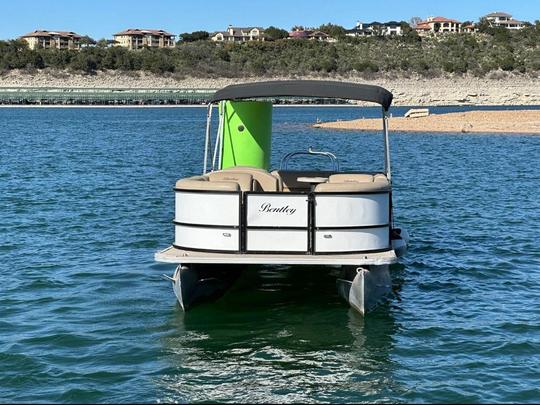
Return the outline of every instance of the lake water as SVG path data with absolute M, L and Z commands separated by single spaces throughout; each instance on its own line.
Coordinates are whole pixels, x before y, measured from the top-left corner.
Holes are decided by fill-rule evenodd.
M 402 263 L 393 267 L 395 297 L 363 320 L 336 296 L 334 269 L 271 267 L 245 274 L 233 291 L 215 303 L 206 304 L 184 314 L 176 303 L 170 284 L 159 277 L 173 272 L 174 266 L 154 263 L 154 252 L 171 244 L 173 237 L 173 184 L 177 178 L 202 172 L 205 109 L 199 108 L 157 109 L 6 109 L 0 109 L 0 402 L 169 402 L 223 401 L 256 402 L 540 402 L 540 356 L 540 137 L 523 135 L 443 134 L 391 134 L 396 222 L 410 230 L 411 246 Z M 377 134 L 310 129 L 317 118 L 325 121 L 377 115 L 380 109 L 294 107 L 274 109 L 274 164 L 286 152 L 312 146 L 337 153 L 344 169 L 382 168 L 382 138 Z

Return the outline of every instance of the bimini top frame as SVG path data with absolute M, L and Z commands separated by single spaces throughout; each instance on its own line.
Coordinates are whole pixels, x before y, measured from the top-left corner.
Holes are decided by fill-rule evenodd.
M 226 87 L 216 92 L 210 100 L 210 103 L 226 100 L 238 100 L 256 98 L 285 97 L 303 97 L 326 98 L 345 99 L 372 102 L 380 104 L 387 112 L 392 102 L 393 96 L 387 89 L 377 86 L 344 82 L 330 81 L 306 80 L 287 80 L 285 81 L 271 81 L 232 85 Z
M 241 100 L 262 98 L 289 97 L 330 98 L 337 99 L 363 101 L 376 103 L 382 106 L 385 159 L 385 170 L 388 180 L 391 180 L 390 158 L 388 132 L 388 112 L 393 99 L 392 93 L 382 87 L 378 86 L 345 82 L 310 80 L 285 80 L 283 81 L 269 81 L 249 83 L 228 86 L 216 92 L 209 101 L 208 107 L 204 165 L 203 173 L 207 172 L 210 141 L 210 130 L 213 104 L 227 100 Z M 212 160 L 212 168 L 215 168 L 217 155 L 220 142 L 220 131 L 222 130 L 223 120 L 222 114 L 220 114 L 218 133 L 215 146 L 214 156 Z

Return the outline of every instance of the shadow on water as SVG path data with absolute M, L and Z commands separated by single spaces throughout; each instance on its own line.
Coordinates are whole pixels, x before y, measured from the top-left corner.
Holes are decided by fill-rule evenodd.
M 403 390 L 393 380 L 394 365 L 390 354 L 394 343 L 393 338 L 398 328 L 392 315 L 391 305 L 386 303 L 364 318 L 352 310 L 338 297 L 335 284 L 339 268 L 265 267 L 245 272 L 236 285 L 219 301 L 202 305 L 185 314 L 177 306 L 173 309 L 169 327 L 171 331 L 163 341 L 164 359 L 170 366 L 157 382 L 164 401 L 180 401 L 299 402 L 346 402 L 392 400 Z

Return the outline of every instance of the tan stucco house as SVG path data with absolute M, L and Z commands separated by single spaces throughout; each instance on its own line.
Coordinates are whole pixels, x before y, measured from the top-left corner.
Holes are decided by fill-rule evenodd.
M 439 17 L 429 17 L 424 21 L 418 23 L 415 28 L 419 35 L 424 35 L 446 33 L 456 33 L 461 32 L 462 23 L 456 20 L 438 16 Z
M 23 40 L 28 43 L 29 48 L 33 50 L 43 48 L 66 49 L 71 49 L 78 50 L 81 46 L 80 41 L 82 36 L 73 32 L 61 31 L 57 31 L 37 30 L 19 37 Z
M 131 50 L 141 49 L 145 47 L 152 48 L 174 48 L 176 44 L 175 39 L 175 35 L 163 30 L 143 29 L 127 29 L 127 30 L 114 34 L 115 45 L 127 48 Z
M 263 28 L 259 27 L 234 27 L 229 25 L 226 31 L 221 31 L 213 33 L 210 37 L 212 41 L 221 42 L 236 42 L 259 41 L 263 41 L 265 40 Z

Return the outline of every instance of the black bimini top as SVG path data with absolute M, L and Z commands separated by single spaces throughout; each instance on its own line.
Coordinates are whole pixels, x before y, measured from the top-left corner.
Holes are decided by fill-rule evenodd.
M 228 86 L 216 92 L 210 100 L 211 103 L 226 100 L 237 100 L 258 98 L 279 97 L 306 97 L 329 98 L 356 100 L 378 103 L 387 111 L 391 104 L 393 97 L 392 93 L 385 89 L 378 86 L 345 82 L 331 81 L 305 80 L 288 80 L 284 81 L 272 81 L 248 83 Z

